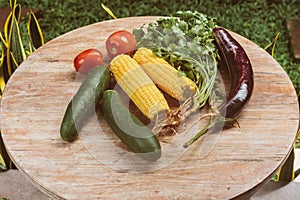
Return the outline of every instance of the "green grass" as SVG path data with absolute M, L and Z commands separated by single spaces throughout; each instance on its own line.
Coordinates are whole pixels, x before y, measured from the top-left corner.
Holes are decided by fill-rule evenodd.
M 289 76 L 298 92 L 300 92 L 300 62 L 294 60 L 289 43 L 289 38 L 285 22 L 286 18 L 293 17 L 300 17 L 300 0 L 284 0 L 280 1 L 262 0 L 209 0 L 200 0 L 196 1 L 188 0 L 178 2 L 166 0 L 139 1 L 103 0 L 89 1 L 91 0 L 68 0 L 64 1 L 58 0 L 18 0 L 22 7 L 37 8 L 41 9 L 43 17 L 39 19 L 46 41 L 48 41 L 64 33 L 89 24 L 106 20 L 111 18 L 101 7 L 101 2 L 110 8 L 118 18 L 124 17 L 150 15 L 168 15 L 173 14 L 179 10 L 195 9 L 206 14 L 217 18 L 218 24 L 238 33 L 243 36 L 251 40 L 263 48 L 272 42 L 277 33 L 280 32 L 280 36 L 277 42 L 274 57 L 285 70 Z M 8 6 L 9 0 L 0 0 L 0 7 Z

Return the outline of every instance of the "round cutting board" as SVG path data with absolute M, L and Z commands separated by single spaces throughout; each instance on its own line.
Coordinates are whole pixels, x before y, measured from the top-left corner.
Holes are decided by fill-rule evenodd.
M 106 132 L 111 131 L 100 114 L 90 118 L 83 128 L 78 139 L 72 143 L 64 142 L 60 137 L 60 126 L 66 107 L 82 81 L 82 77 L 77 75 L 73 67 L 73 59 L 80 52 L 88 48 L 97 48 L 106 53 L 105 40 L 113 32 L 121 29 L 132 30 L 157 19 L 159 17 L 132 17 L 101 22 L 77 29 L 61 36 L 49 42 L 37 50 L 24 61 L 9 80 L 2 98 L 1 107 L 1 133 L 6 147 L 13 161 L 21 172 L 36 186 L 52 198 L 65 199 L 228 199 L 250 195 L 257 188 L 270 178 L 283 163 L 292 148 L 299 122 L 299 109 L 295 92 L 292 84 L 287 75 L 281 67 L 271 56 L 258 46 L 240 35 L 232 33 L 245 49 L 253 65 L 255 84 L 253 95 L 249 103 L 238 120 L 240 128 L 236 127 L 222 131 L 208 153 L 204 156 L 199 156 L 199 148 L 205 144 L 205 136 L 187 149 L 180 148 L 180 141 L 173 140 L 163 145 L 163 152 L 167 152 L 161 160 L 151 163 L 142 162 L 131 154 L 112 142 Z M 189 130 L 194 134 L 200 127 Z

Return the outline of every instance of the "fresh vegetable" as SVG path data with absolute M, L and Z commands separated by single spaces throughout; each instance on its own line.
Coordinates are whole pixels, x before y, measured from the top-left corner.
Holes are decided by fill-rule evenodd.
M 217 51 L 213 42 L 214 38 L 211 30 L 216 27 L 215 20 L 214 18 L 209 18 L 205 15 L 196 11 L 180 11 L 176 13 L 175 17 L 161 18 L 145 27 L 144 26 L 133 31 L 137 41 L 138 48 L 143 47 L 151 49 L 155 55 L 164 59 L 179 71 L 180 75 L 185 75 L 197 84 L 197 92 L 194 98 L 194 109 L 202 108 L 206 103 L 211 93 L 217 72 L 217 63 L 216 59 Z
M 132 58 L 128 55 L 123 54 L 116 57 L 111 61 L 110 65 L 110 69 L 114 76 L 117 82 L 124 91 L 130 98 L 133 102 L 146 117 L 150 119 L 154 119 L 159 113 L 169 111 L 170 109 L 166 100 L 163 95 L 149 77 L 143 70 L 139 64 Z
M 239 43 L 230 35 L 228 31 L 223 28 L 219 27 L 212 30 L 214 34 L 216 43 L 220 51 L 220 55 L 222 59 L 226 64 L 228 69 L 229 69 L 231 81 L 231 89 L 228 96 L 227 100 L 219 109 L 221 113 L 226 113 L 225 117 L 234 119 L 239 115 L 246 105 L 250 99 L 252 94 L 254 83 L 252 66 L 250 60 L 247 55 L 245 51 Z
M 158 160 L 161 156 L 161 147 L 159 142 L 155 135 L 147 128 L 149 127 L 144 126 L 142 122 L 131 113 L 123 103 L 118 92 L 114 90 L 106 90 L 103 95 L 101 106 L 103 114 L 109 125 L 113 131 L 129 149 L 133 152 L 138 156 L 148 161 L 152 162 Z
M 76 71 L 82 74 L 86 74 L 93 68 L 100 65 L 103 65 L 103 56 L 101 52 L 99 50 L 95 49 L 91 48 L 93 49 L 88 49 L 80 53 L 75 57 L 73 62 L 75 67 Z
M 152 50 L 153 54 L 165 60 L 178 71 L 178 76 L 185 76 L 193 81 L 196 85 L 196 94 L 191 98 L 189 98 L 182 102 L 179 108 L 168 113 L 167 120 L 166 118 L 167 123 L 158 121 L 157 125 L 162 131 L 158 134 L 167 135 L 171 134 L 167 130 L 172 130 L 172 134 L 176 133 L 179 124 L 180 124 L 192 113 L 206 105 L 210 97 L 215 84 L 216 76 L 218 71 L 217 66 L 217 49 L 214 43 L 214 37 L 211 30 L 216 27 L 215 18 L 210 18 L 203 14 L 196 11 L 178 11 L 174 17 L 161 18 L 147 25 L 133 30 L 133 32 L 136 38 L 138 48 L 144 47 Z
M 90 71 L 85 78 L 82 83 L 79 89 L 68 105 L 63 118 L 61 125 L 60 134 L 62 139 L 70 142 L 76 139 L 81 128 L 83 124 L 87 118 L 92 112 L 95 108 L 101 99 L 104 91 L 109 87 L 110 81 L 110 73 L 107 67 L 102 66 L 98 66 L 90 70 Z
M 216 44 L 219 50 L 219 54 L 221 58 L 225 63 L 229 71 L 231 80 L 232 80 L 230 92 L 226 102 L 221 105 L 218 109 L 218 114 L 211 119 L 208 125 L 204 128 L 190 140 L 184 144 L 184 147 L 188 147 L 190 145 L 210 129 L 214 132 L 219 125 L 224 123 L 225 127 L 229 127 L 238 121 L 236 119 L 250 99 L 252 94 L 254 83 L 253 72 L 251 62 L 247 54 L 243 48 L 232 36 L 228 31 L 223 28 L 219 27 L 213 29 L 213 33 L 215 38 Z
M 162 58 L 160 58 L 153 54 L 151 50 L 146 48 L 139 48 L 136 52 L 133 57 L 146 73 L 153 81 L 158 87 L 174 98 L 180 101 L 183 101 L 189 98 L 194 96 L 196 92 L 196 87 L 195 83 L 185 76 L 180 75 L 178 71 Z
M 136 49 L 136 43 L 135 36 L 131 33 L 125 30 L 120 30 L 113 33 L 107 38 L 106 43 L 106 49 L 109 57 L 112 58 L 113 58 L 118 55 L 122 54 L 126 54 L 131 55 Z

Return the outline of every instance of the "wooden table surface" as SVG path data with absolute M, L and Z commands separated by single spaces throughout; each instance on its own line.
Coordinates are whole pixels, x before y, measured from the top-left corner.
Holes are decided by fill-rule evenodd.
M 131 30 L 158 18 L 156 17 L 135 17 L 101 22 L 77 29 L 61 36 L 49 42 L 36 51 L 18 68 L 9 81 L 4 92 L 1 104 L 1 131 L 5 145 L 13 161 L 19 169 L 33 184 L 52 198 L 63 199 L 217 199 L 244 198 L 270 178 L 283 163 L 291 150 L 297 131 L 299 120 L 299 109 L 296 95 L 292 84 L 287 75 L 278 63 L 262 49 L 247 39 L 237 34 L 232 33 L 246 50 L 252 63 L 255 77 L 255 85 L 253 95 L 249 103 L 239 119 L 240 128 L 233 128 L 223 131 L 219 136 L 215 145 L 207 156 L 199 157 L 199 149 L 205 140 L 205 136 L 185 151 L 177 145 L 181 142 L 168 143 L 163 145 L 163 158 L 156 163 L 145 164 L 112 144 L 104 133 L 110 130 L 100 117 L 99 123 L 97 117 L 92 117 L 84 126 L 79 139 L 72 143 L 65 142 L 60 138 L 59 129 L 67 105 L 79 86 L 81 80 L 74 71 L 72 63 L 74 57 L 80 52 L 88 48 L 96 47 L 105 52 L 105 41 L 109 34 L 120 29 Z M 194 134 L 197 129 L 190 129 Z

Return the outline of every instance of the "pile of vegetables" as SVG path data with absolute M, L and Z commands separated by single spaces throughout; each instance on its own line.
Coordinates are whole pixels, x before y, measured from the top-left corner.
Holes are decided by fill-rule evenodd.
M 225 122 L 230 125 L 236 122 L 236 118 L 249 100 L 251 96 L 253 87 L 253 74 L 250 61 L 242 47 L 238 43 L 225 29 L 216 26 L 215 19 L 209 18 L 200 12 L 180 11 L 176 17 L 163 18 L 133 31 L 133 33 L 123 30 L 118 31 L 107 37 L 106 46 L 107 53 L 111 60 L 108 68 L 103 63 L 103 54 L 96 49 L 88 49 L 77 55 L 74 60 L 74 67 L 79 73 L 87 74 L 79 89 L 67 107 L 61 126 L 61 139 L 71 142 L 75 140 L 86 118 L 100 103 L 103 115 L 112 130 L 130 150 L 146 161 L 157 161 L 161 155 L 159 136 L 169 132 L 176 133 L 178 127 L 190 114 L 208 104 L 211 108 L 212 113 L 210 123 L 205 127 L 190 140 L 185 143 L 185 147 L 190 145 L 211 128 L 211 130 L 219 124 Z M 216 100 L 215 95 L 217 91 L 214 88 L 217 73 L 218 55 L 229 69 L 232 80 L 232 88 L 226 102 L 218 107 L 208 103 Z M 119 85 L 145 117 L 155 124 L 151 130 L 129 111 L 122 101 L 118 93 L 111 84 L 115 82 Z M 174 110 L 170 108 L 167 101 L 161 91 L 165 92 L 180 103 L 180 107 Z
M 208 18 L 205 14 L 194 11 L 178 11 L 175 17 L 167 18 L 162 18 L 150 24 L 145 28 L 135 29 L 133 32 L 135 35 L 138 42 L 137 46 L 150 48 L 157 56 L 163 58 L 179 71 L 180 75 L 186 76 L 196 83 L 198 89 L 197 94 L 194 98 L 195 103 L 194 105 L 198 108 L 204 107 L 212 91 L 217 71 L 217 60 L 216 62 L 217 50 L 213 42 L 214 38 L 211 30 L 216 27 L 215 18 Z

